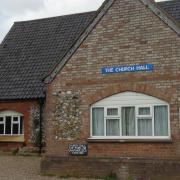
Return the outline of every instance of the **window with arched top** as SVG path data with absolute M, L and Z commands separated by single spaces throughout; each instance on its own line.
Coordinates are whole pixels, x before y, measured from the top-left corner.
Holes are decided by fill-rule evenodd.
M 116 139 L 114 138 L 123 139 L 146 139 L 151 138 L 157 139 L 155 138 L 165 139 L 170 138 L 170 127 L 169 108 L 169 104 L 166 102 L 157 98 L 147 95 L 139 93 L 133 92 L 124 92 L 106 98 L 96 103 L 91 106 L 91 138 L 104 139 Z
M 0 111 L 0 135 L 23 135 L 24 131 L 23 133 L 23 114 L 13 111 Z

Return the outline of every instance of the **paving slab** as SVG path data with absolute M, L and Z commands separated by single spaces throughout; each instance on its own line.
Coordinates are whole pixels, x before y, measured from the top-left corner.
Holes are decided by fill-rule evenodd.
M 47 176 L 41 176 L 40 171 L 40 167 L 41 157 L 31 156 L 20 156 L 6 155 L 0 154 L 0 180 L 64 180 L 63 178 Z M 72 178 L 65 179 L 68 180 L 76 180 L 78 179 Z M 83 178 L 79 180 L 88 180 Z

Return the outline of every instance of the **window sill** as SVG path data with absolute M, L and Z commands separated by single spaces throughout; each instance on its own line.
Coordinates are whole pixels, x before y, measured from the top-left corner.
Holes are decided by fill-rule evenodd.
M 0 136 L 0 142 L 24 142 L 24 135 L 2 135 L 4 136 Z
M 171 143 L 173 142 L 172 139 L 99 139 L 89 138 L 87 141 L 91 143 L 91 142 L 94 143 L 100 142 L 101 143 Z

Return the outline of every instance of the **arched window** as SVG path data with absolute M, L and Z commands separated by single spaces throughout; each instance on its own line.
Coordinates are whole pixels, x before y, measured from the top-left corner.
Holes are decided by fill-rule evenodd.
M 13 111 L 0 111 L 0 135 L 22 135 L 24 133 L 23 130 L 23 114 Z
M 91 137 L 100 139 L 101 138 L 110 139 L 114 138 L 123 139 L 136 139 L 161 138 L 163 139 L 170 138 L 170 129 L 169 108 L 169 104 L 166 102 L 151 96 L 143 94 L 132 92 L 125 92 L 123 93 L 117 94 L 110 97 L 104 99 L 92 105 L 91 110 Z

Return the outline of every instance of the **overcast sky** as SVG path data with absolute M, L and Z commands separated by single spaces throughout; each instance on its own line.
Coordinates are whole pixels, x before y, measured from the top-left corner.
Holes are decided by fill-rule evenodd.
M 35 19 L 47 17 L 56 16 L 67 14 L 96 10 L 101 5 L 104 0 L 0 0 L 0 42 L 1 42 L 5 35 L 6 35 L 10 28 L 13 24 L 13 22 L 18 21 Z M 164 1 L 162 0 L 156 0 L 159 1 Z

